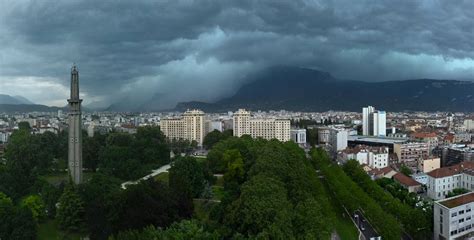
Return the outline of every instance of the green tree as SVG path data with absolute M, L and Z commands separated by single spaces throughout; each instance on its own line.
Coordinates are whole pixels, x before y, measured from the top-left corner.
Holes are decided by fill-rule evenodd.
M 42 198 L 38 195 L 30 195 L 28 196 L 22 200 L 20 206 L 26 208 L 28 208 L 32 213 L 32 215 L 35 221 L 38 222 L 42 221 L 46 215 L 45 210 L 45 205 Z
M 226 173 L 224 174 L 224 178 L 226 182 L 232 182 L 241 183 L 243 182 L 245 178 L 245 174 L 243 158 L 239 151 L 235 149 L 231 149 L 233 150 L 228 150 L 224 152 L 223 157 L 223 161 L 227 163 L 228 167 Z
M 169 183 L 171 188 L 182 189 L 187 189 L 192 195 L 192 196 L 196 198 L 201 196 L 205 187 L 206 182 L 205 181 L 204 170 L 201 165 L 197 162 L 195 158 L 186 156 L 188 157 L 178 157 L 172 164 L 172 166 L 169 171 Z
M 30 132 L 28 131 L 31 131 L 31 127 L 29 123 L 30 122 L 26 122 L 22 121 L 23 122 L 19 122 L 18 125 L 20 131 L 24 131 L 23 130 Z
M 120 202 L 118 201 L 121 197 L 122 192 L 121 185 L 121 181 L 113 177 L 99 173 L 92 176 L 88 181 L 80 185 L 78 191 L 85 204 L 85 222 L 87 227 L 87 231 L 90 235 L 91 239 L 105 239 L 114 232 L 113 223 L 117 221 L 117 212 L 119 212 Z
M 470 191 L 464 188 L 455 188 L 446 195 L 446 198 L 452 197 L 467 193 Z
M 77 191 L 70 181 L 66 187 L 64 191 L 59 200 L 59 204 L 56 218 L 58 221 L 61 228 L 68 231 L 75 232 L 81 232 L 84 228 L 84 215 L 85 213 L 84 204 Z
M 226 221 L 231 228 L 249 237 L 260 237 L 272 239 L 293 239 L 292 230 L 291 204 L 287 198 L 287 192 L 282 182 L 266 176 L 258 175 L 251 179 L 242 186 L 242 191 L 240 197 L 232 203 L 230 211 Z
M 117 201 L 119 205 L 115 209 L 117 216 L 116 220 L 113 224 L 115 232 L 122 231 L 128 229 L 140 229 L 150 225 L 161 227 L 167 227 L 172 223 L 183 218 L 189 218 L 192 213 L 192 198 L 183 199 L 177 193 L 162 182 L 151 180 L 143 181 L 136 185 L 129 186 L 123 193 Z
M 401 173 L 407 176 L 411 176 L 413 173 L 413 172 L 410 168 L 405 165 L 401 165 L 400 170 Z
M 36 239 L 36 231 L 37 225 L 33 217 L 31 212 L 28 208 L 20 207 L 15 207 L 11 199 L 3 193 L 0 192 L 0 239 L 12 239 L 16 240 L 31 239 Z
M 305 201 L 299 202 L 296 206 L 294 210 L 295 215 L 293 223 L 295 235 L 300 239 L 328 239 L 330 235 L 333 230 L 333 225 L 331 222 L 327 221 L 328 219 L 324 212 L 323 207 L 317 200 L 313 199 L 306 199 Z
M 124 231 L 119 233 L 115 236 L 110 237 L 109 240 L 143 240 L 156 239 L 179 240 L 186 240 L 190 239 L 197 240 L 216 240 L 220 238 L 218 233 L 212 233 L 207 231 L 195 220 L 182 220 L 184 221 L 174 223 L 168 228 L 164 230 L 153 226 L 149 226 L 141 230 L 132 230 Z

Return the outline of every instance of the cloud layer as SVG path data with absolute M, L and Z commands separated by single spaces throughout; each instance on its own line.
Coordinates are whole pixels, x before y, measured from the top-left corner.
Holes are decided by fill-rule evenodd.
M 36 1 L 0 0 L 0 93 L 22 95 L 36 102 L 53 105 L 65 104 L 69 79 L 69 68 L 74 61 L 79 65 L 81 86 L 86 102 L 101 102 L 110 103 L 127 99 L 138 104 L 158 96 L 160 106 L 169 107 L 180 101 L 195 100 L 212 101 L 231 94 L 241 85 L 245 75 L 264 67 L 277 64 L 303 66 L 327 71 L 340 78 L 373 81 L 419 78 L 474 80 L 474 1 L 386 1 L 362 1 L 272 0 L 260 1 L 208 0 L 132 1 L 104 1 L 86 0 L 64 1 Z

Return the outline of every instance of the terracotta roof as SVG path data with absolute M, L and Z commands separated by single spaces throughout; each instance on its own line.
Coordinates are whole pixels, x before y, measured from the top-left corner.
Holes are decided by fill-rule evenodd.
M 455 165 L 447 167 L 439 168 L 427 173 L 430 176 L 434 178 L 441 178 L 454 175 L 454 174 L 458 174 L 465 171 L 472 170 L 474 169 L 474 162 L 462 162 Z
M 386 174 L 392 171 L 394 171 L 394 169 L 389 166 L 382 168 L 379 170 L 384 174 Z
M 433 132 L 417 132 L 410 135 L 414 138 L 432 138 L 437 137 L 437 134 Z
M 422 184 L 418 182 L 410 177 L 407 176 L 401 173 L 398 173 L 393 176 L 393 179 L 403 185 L 408 187 L 413 186 L 418 186 Z
M 469 203 L 474 202 L 474 192 L 470 192 L 472 193 L 469 193 L 458 196 L 445 200 L 438 202 L 441 204 L 449 208 L 452 208 Z
M 445 141 L 454 141 L 455 136 L 453 134 L 449 134 L 447 135 L 443 138 Z

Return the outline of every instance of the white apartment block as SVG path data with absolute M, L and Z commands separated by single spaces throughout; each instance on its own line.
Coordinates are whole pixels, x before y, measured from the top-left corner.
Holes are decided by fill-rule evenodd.
M 269 140 L 276 139 L 280 141 L 285 142 L 290 140 L 290 119 L 264 118 L 255 118 L 251 117 L 251 113 L 243 109 L 239 109 L 233 116 L 234 120 L 233 125 L 234 129 L 233 132 L 234 136 L 240 137 L 243 135 L 249 135 L 253 138 L 261 138 Z
M 363 135 L 366 136 L 386 136 L 386 115 L 385 111 L 375 110 L 375 108 L 371 106 L 367 106 L 369 107 L 364 107 L 362 113 L 362 121 Z
M 348 144 L 348 132 L 346 129 L 340 128 L 330 128 L 329 131 L 329 142 L 332 148 L 333 152 L 335 152 L 343 150 L 347 148 Z
M 474 191 L 474 162 L 463 162 L 452 166 L 440 168 L 434 170 L 428 173 L 427 196 L 433 199 L 436 200 L 444 199 L 448 193 L 457 188 L 464 188 L 470 191 Z
M 464 119 L 464 125 L 467 131 L 470 131 L 474 130 L 474 120 L 470 119 L 466 119 L 465 121 Z
M 172 139 L 183 139 L 191 141 L 197 141 L 198 146 L 202 146 L 203 140 L 205 136 L 205 115 L 203 111 L 197 110 L 188 110 L 181 117 L 177 118 L 165 118 L 160 121 L 160 126 L 161 130 L 167 138 Z
M 295 143 L 300 144 L 306 144 L 306 129 L 292 129 L 290 130 L 291 138 Z
M 377 147 L 361 146 L 357 146 L 357 147 L 345 150 L 341 152 L 339 156 L 345 161 L 353 159 L 358 161 L 360 165 L 365 164 L 372 168 L 376 168 L 380 169 L 388 166 L 389 160 L 389 147 Z
M 433 216 L 434 220 L 434 239 L 437 240 L 472 239 L 474 230 L 473 212 L 474 204 L 474 193 L 473 192 L 434 202 Z
M 9 138 L 11 134 L 11 132 L 0 132 L 0 141 L 1 143 L 5 143 L 8 142 Z

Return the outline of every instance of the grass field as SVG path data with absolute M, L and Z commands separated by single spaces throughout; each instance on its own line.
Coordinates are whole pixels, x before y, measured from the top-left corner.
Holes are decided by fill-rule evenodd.
M 63 181 L 67 181 L 69 177 L 68 173 L 66 172 L 62 173 L 54 173 L 46 175 L 40 176 L 40 178 L 45 180 L 50 183 L 54 185 L 56 185 L 62 182 Z M 84 172 L 83 177 L 85 181 L 92 177 L 92 175 L 95 173 L 91 172 Z
M 81 239 L 81 235 L 77 234 L 66 233 L 60 230 L 59 231 L 58 223 L 54 220 L 49 220 L 39 225 L 38 230 L 38 237 L 37 235 L 38 240 L 79 240 Z
M 161 181 L 165 183 L 169 183 L 169 172 L 164 172 L 162 173 L 161 173 L 155 176 L 154 179 L 157 181 Z

